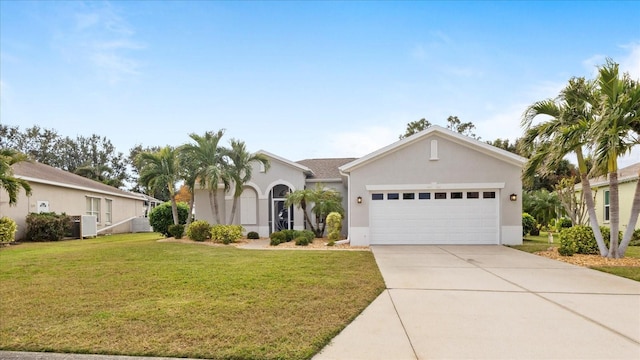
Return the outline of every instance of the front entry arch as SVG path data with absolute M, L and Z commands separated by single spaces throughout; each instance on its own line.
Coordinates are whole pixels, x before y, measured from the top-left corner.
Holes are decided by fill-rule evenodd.
M 293 229 L 294 221 L 293 205 L 288 207 L 285 206 L 286 196 L 291 190 L 287 185 L 281 184 L 277 184 L 271 190 L 269 196 L 269 223 L 270 233 L 288 229 Z

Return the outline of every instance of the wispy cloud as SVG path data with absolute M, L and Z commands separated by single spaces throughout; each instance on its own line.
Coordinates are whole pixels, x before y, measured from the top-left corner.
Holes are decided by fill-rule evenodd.
M 101 77 L 111 84 L 119 83 L 141 73 L 142 63 L 136 59 L 134 52 L 144 49 L 145 45 L 135 39 L 135 32 L 133 28 L 110 2 L 89 2 L 87 3 L 76 3 L 72 10 L 71 22 L 60 30 L 54 41 L 55 45 L 72 61 L 86 61 L 97 73 Z
M 625 57 L 620 60 L 620 67 L 622 71 L 629 73 L 632 79 L 640 79 L 640 43 L 633 43 L 628 45 L 623 46 L 623 49 L 629 49 L 629 54 Z

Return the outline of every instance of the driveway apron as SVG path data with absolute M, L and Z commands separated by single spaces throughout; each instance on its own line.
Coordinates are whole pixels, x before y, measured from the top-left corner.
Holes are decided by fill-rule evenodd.
M 372 251 L 388 288 L 313 359 L 500 359 L 640 359 L 640 283 L 631 280 L 553 260 L 501 246 L 373 246 Z

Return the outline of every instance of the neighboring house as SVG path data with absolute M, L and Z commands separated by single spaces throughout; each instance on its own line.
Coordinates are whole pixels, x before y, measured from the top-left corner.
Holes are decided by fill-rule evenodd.
M 441 127 L 433 126 L 425 130 L 358 159 L 311 159 L 294 162 L 264 151 L 259 151 L 271 160 L 271 168 L 265 172 L 263 167 L 255 164 L 251 180 L 241 195 L 234 223 L 240 224 L 248 231 L 257 231 L 263 238 L 275 231 L 288 228 L 305 229 L 302 210 L 284 207 L 286 193 L 321 183 L 337 190 L 343 195 L 346 218 L 343 232 L 353 246 L 376 244 L 522 244 L 522 194 L 521 171 L 526 159 L 519 156 Z M 196 189 L 195 210 L 197 218 L 214 223 L 206 189 Z M 228 192 L 220 205 L 220 211 L 228 222 L 233 197 Z M 225 190 L 219 189 L 221 199 Z
M 618 170 L 618 174 L 619 208 L 620 220 L 619 224 L 620 230 L 624 232 L 628 225 L 633 199 L 638 181 L 640 169 L 640 163 L 637 163 Z M 589 180 L 594 196 L 596 213 L 599 225 L 609 226 L 610 218 L 610 213 L 609 209 L 610 203 L 610 193 L 608 176 L 601 176 Z M 634 226 L 636 229 L 640 228 L 638 221 Z M 576 189 L 581 189 L 581 185 L 577 184 Z
M 29 213 L 46 212 L 65 213 L 72 216 L 92 215 L 96 217 L 97 233 L 101 234 L 110 233 L 135 232 L 148 230 L 148 221 L 143 218 L 145 211 L 145 198 L 137 194 L 124 191 L 90 179 L 43 164 L 35 162 L 20 162 L 12 166 L 15 177 L 28 181 L 32 189 L 32 195 L 28 198 L 24 191 L 20 189 L 17 206 L 8 206 L 8 195 L 4 190 L 0 190 L 0 216 L 7 216 L 15 220 L 19 228 L 16 234 L 17 241 L 23 239 L 26 233 L 26 218 Z

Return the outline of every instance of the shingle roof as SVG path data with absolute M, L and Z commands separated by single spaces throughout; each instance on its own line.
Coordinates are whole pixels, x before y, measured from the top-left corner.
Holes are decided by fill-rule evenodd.
M 640 171 L 640 162 L 639 162 L 618 170 L 618 181 L 621 183 L 630 181 L 637 180 L 639 176 L 638 175 Z M 591 187 L 595 186 L 608 185 L 609 182 L 607 174 L 603 176 L 600 176 L 589 180 Z
M 143 199 L 141 196 L 80 176 L 48 165 L 36 162 L 30 162 L 24 161 L 12 165 L 14 176 L 24 179 L 30 182 L 42 183 L 71 188 L 83 189 L 85 190 L 132 198 Z
M 305 166 L 311 169 L 314 175 L 309 178 L 313 179 L 323 180 L 334 179 L 341 179 L 341 175 L 338 168 L 343 165 L 356 160 L 356 158 L 321 158 L 319 159 L 308 159 L 297 161 L 297 163 Z

